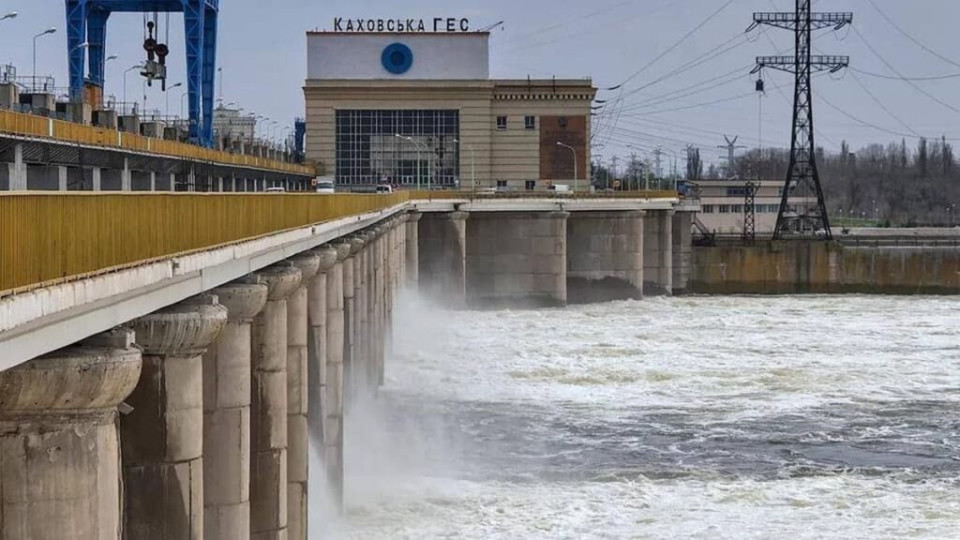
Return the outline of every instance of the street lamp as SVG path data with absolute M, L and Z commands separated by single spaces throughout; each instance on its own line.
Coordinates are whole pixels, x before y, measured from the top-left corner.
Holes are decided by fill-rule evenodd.
M 33 39 L 33 71 L 34 85 L 36 85 L 36 43 L 38 38 L 42 36 L 55 33 L 58 30 L 54 27 L 51 27 L 38 34 L 35 35 Z
M 137 64 L 125 70 L 123 74 L 123 82 L 124 86 L 123 91 L 123 101 L 125 105 L 127 102 L 127 73 L 130 71 L 143 68 L 143 64 Z
M 577 158 L 577 154 L 575 148 L 562 142 L 558 141 L 556 145 L 569 149 L 573 153 L 574 163 L 574 193 L 576 193 L 578 189 L 578 175 Z
M 420 147 L 420 143 L 413 138 L 408 136 L 404 136 L 399 134 L 395 134 L 394 136 L 401 139 L 408 141 L 412 143 L 416 146 L 417 150 L 417 160 L 416 164 L 417 182 L 417 191 L 422 190 L 421 179 L 421 169 L 420 165 L 421 159 Z M 427 148 L 426 151 L 430 151 Z M 426 145 L 423 146 L 426 148 Z
M 15 11 L 11 11 L 1 17 L 0 16 L 0 21 L 8 19 L 12 19 L 17 17 L 19 13 Z
M 179 82 L 167 88 L 165 92 L 165 116 L 169 119 L 169 90 L 183 86 L 183 82 Z
M 470 150 L 471 154 L 471 183 L 472 191 L 476 191 L 475 165 L 475 153 L 473 147 L 467 143 L 466 147 Z M 459 145 L 463 146 L 464 145 L 459 139 L 455 138 L 452 140 Z
M 189 91 L 184 91 L 181 96 L 180 103 L 180 118 L 182 119 L 184 118 L 185 98 L 189 95 Z

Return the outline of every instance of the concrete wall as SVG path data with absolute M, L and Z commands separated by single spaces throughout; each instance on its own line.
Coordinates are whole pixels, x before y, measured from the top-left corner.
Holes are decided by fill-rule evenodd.
M 467 302 L 469 306 L 565 305 L 567 300 L 566 277 L 567 242 L 566 226 L 569 212 L 518 212 L 492 213 L 473 213 L 467 221 L 466 244 L 466 286 Z
M 425 213 L 419 223 L 419 289 L 427 296 L 452 306 L 462 306 L 465 300 L 466 226 L 467 214 L 463 212 Z
M 644 224 L 644 211 L 624 211 L 620 212 L 574 212 L 567 221 L 567 277 L 568 301 L 572 303 L 590 302 L 626 298 L 641 298 L 643 294 L 644 269 L 643 264 Z
M 784 242 L 764 242 L 751 246 L 736 245 L 709 247 L 694 247 L 690 286 L 691 292 L 713 294 L 871 293 L 892 294 L 960 294 L 960 247 L 852 247 L 825 242 L 788 241 Z

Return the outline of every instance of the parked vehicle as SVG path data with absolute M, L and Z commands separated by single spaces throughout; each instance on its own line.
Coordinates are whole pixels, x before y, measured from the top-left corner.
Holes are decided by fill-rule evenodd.
M 315 189 L 316 193 L 325 194 L 330 194 L 335 193 L 335 179 L 332 177 L 317 177 L 314 181 Z
M 379 194 L 389 194 L 393 192 L 392 186 L 385 184 L 381 184 L 376 187 L 376 192 Z
M 270 193 L 283 193 L 287 190 L 283 187 L 278 187 L 280 186 L 276 187 L 270 187 L 265 190 L 265 192 Z

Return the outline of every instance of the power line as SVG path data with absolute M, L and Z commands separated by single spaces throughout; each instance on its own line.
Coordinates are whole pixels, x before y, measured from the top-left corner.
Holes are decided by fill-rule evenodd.
M 959 109 L 947 103 L 919 87 L 917 84 L 905 77 L 887 61 L 859 31 L 856 26 L 853 26 L 853 31 L 876 57 L 891 71 L 903 79 L 908 84 L 916 90 L 937 103 L 955 112 L 960 113 Z
M 960 63 L 957 62 L 945 56 L 930 48 L 904 30 L 875 3 L 874 0 L 868 0 L 872 7 L 892 26 L 900 33 L 928 53 L 944 61 L 957 67 L 960 67 Z
M 835 105 L 820 94 L 815 92 L 816 97 L 817 97 L 827 105 L 844 116 L 866 127 L 868 127 L 881 132 L 911 139 L 919 139 L 923 137 L 911 134 L 888 129 L 866 121 L 853 115 L 845 110 Z M 946 140 L 953 141 L 960 140 L 960 138 L 955 138 L 947 137 Z
M 732 4 L 734 0 L 728 0 L 696 26 L 685 34 L 671 46 L 645 65 L 639 70 L 633 73 L 617 86 L 623 86 L 640 74 L 681 45 L 691 36 L 702 28 Z
M 956 78 L 960 78 L 960 73 L 938 76 L 916 77 L 893 76 L 861 70 L 851 66 L 849 69 L 858 73 L 872 77 L 890 80 L 905 81 L 934 81 L 951 79 Z

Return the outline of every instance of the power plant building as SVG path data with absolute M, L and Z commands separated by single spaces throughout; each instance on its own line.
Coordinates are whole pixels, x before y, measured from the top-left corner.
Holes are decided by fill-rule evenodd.
M 335 177 L 339 188 L 368 189 L 381 184 L 422 189 L 487 187 L 516 190 L 542 190 L 558 183 L 587 189 L 590 158 L 590 108 L 596 92 L 590 79 L 545 79 L 498 80 L 489 78 L 489 32 L 392 32 L 320 31 L 307 34 L 308 64 L 306 87 L 306 158 L 317 163 L 320 175 Z

